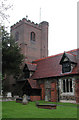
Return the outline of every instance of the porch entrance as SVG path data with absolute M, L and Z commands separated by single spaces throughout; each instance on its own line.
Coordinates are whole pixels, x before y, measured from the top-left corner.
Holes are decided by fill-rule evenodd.
M 41 96 L 41 89 L 33 88 L 31 86 L 28 81 L 29 80 L 27 80 L 25 85 L 23 86 L 22 91 L 23 89 L 23 94 L 26 94 L 28 96 Z

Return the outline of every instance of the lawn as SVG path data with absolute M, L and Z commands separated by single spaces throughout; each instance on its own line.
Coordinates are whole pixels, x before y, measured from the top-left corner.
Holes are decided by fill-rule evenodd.
M 0 120 L 2 116 L 2 102 L 0 102 Z
M 35 102 L 29 102 L 28 105 L 23 105 L 20 103 L 16 103 L 15 101 L 12 101 L 8 102 L 3 102 L 2 105 L 2 114 L 3 118 L 77 118 L 77 106 L 76 104 L 64 103 L 56 103 L 62 106 L 57 106 L 57 109 L 51 109 L 53 110 L 47 109 L 41 109 L 36 107 Z M 40 101 L 42 105 L 44 102 L 44 101 Z

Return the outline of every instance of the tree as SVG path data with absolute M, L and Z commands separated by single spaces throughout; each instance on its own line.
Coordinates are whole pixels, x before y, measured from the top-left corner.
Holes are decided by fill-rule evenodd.
M 1 25 L 6 19 L 8 22 L 9 14 L 7 12 L 11 7 L 12 9 L 12 5 L 11 5 L 9 0 L 0 0 L 0 20 L 1 24 L 0 22 Z
M 1 95 L 2 85 L 2 42 L 1 29 L 1 25 L 0 28 L 0 93 Z
M 23 57 L 24 58 L 22 54 L 21 55 L 21 50 L 17 43 L 15 41 L 10 34 L 6 31 L 5 30 L 3 26 L 2 29 L 2 69 L 3 67 L 2 72 L 4 78 L 6 74 L 7 75 L 11 75 L 15 76 L 19 74 L 21 70 L 21 67 L 20 67 L 23 61 Z

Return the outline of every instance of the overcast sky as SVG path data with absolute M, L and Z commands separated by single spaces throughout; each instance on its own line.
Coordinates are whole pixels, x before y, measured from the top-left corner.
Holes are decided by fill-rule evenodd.
M 52 55 L 62 53 L 62 52 L 74 49 L 78 48 L 77 47 L 77 1 L 79 0 L 11 0 L 11 1 L 13 4 L 13 10 L 11 10 L 9 11 L 10 17 L 9 21 L 10 21 L 9 27 L 10 26 L 14 24 L 23 18 L 27 16 L 29 17 L 27 18 L 36 23 L 40 23 L 38 22 L 44 21 L 50 22 L 49 23 L 49 36 L 48 43 L 49 55 Z M 41 17 L 41 21 L 40 21 L 40 15 Z M 41 7 L 41 11 L 40 13 L 40 9 Z M 40 14 L 41 12 L 41 15 Z

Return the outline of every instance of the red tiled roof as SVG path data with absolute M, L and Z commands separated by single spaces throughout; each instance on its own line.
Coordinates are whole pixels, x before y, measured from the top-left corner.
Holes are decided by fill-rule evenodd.
M 32 77 L 32 79 L 37 79 L 51 77 L 61 76 L 65 75 L 76 74 L 78 73 L 77 68 L 78 68 L 78 64 L 72 71 L 72 72 L 62 74 L 62 65 L 59 64 L 61 59 L 63 55 L 63 53 L 56 55 L 41 59 L 37 60 L 36 60 L 33 62 L 37 64 L 37 68 L 35 72 Z M 73 56 L 77 56 L 78 53 L 77 53 L 79 50 L 79 49 L 74 49 L 76 50 L 72 50 L 65 53 L 72 54 Z
M 36 80 L 31 79 L 27 79 L 31 87 L 35 89 L 40 89 L 38 85 Z
M 50 56 L 43 58 L 35 60 L 34 59 L 34 63 L 41 60 L 53 57 L 64 54 L 62 53 L 59 54 Z M 66 52 L 67 53 L 73 54 L 74 56 L 78 54 L 77 51 L 79 51 L 79 47 L 78 49 L 71 50 Z
M 37 64 L 30 63 L 26 62 L 24 62 L 27 66 L 30 71 L 35 71 L 37 66 Z

